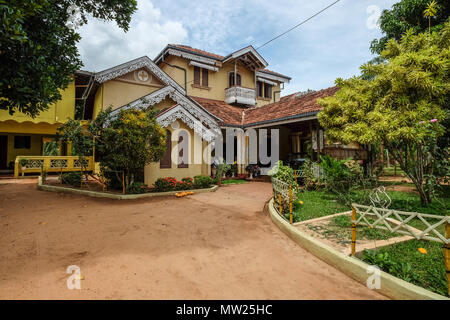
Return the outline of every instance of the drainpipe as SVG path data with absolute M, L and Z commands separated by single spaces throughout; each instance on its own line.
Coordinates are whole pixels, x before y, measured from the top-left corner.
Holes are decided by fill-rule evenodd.
M 184 68 L 174 65 L 167 63 L 164 58 L 164 54 L 162 57 L 162 62 L 166 64 L 171 67 L 179 69 L 183 71 L 184 71 L 185 84 L 184 87 L 187 95 L 187 70 Z
M 274 102 L 276 102 L 276 95 L 277 93 L 281 93 L 281 90 L 277 91 L 274 91 L 273 95 L 274 99 Z M 281 99 L 281 96 L 280 97 Z

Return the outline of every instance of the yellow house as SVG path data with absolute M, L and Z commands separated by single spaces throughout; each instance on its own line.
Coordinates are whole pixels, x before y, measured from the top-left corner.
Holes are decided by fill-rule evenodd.
M 17 113 L 11 116 L 5 111 L 0 111 L 0 169 L 10 169 L 20 156 L 44 156 L 45 144 L 53 139 L 57 127 L 68 119 L 92 120 L 103 110 L 111 106 L 116 112 L 120 109 L 133 107 L 154 108 L 157 120 L 168 132 L 167 151 L 160 163 L 152 163 L 145 168 L 145 183 L 152 184 L 157 178 L 171 176 L 180 180 L 185 177 L 211 174 L 211 143 L 217 136 L 224 136 L 225 129 L 278 129 L 280 133 L 279 156 L 283 161 L 290 163 L 305 157 L 317 158 L 320 153 L 333 153 L 345 156 L 358 155 L 362 150 L 357 146 L 327 146 L 323 131 L 317 121 L 317 113 L 321 111 L 315 100 L 335 93 L 336 87 L 304 94 L 300 93 L 281 98 L 281 91 L 292 78 L 267 69 L 268 63 L 251 45 L 223 56 L 182 45 L 167 45 L 154 60 L 144 56 L 96 73 L 85 71 L 77 72 L 71 85 L 62 92 L 63 99 L 34 119 Z M 248 145 L 248 137 L 239 136 L 236 142 L 245 154 Z M 66 170 L 73 169 L 69 164 L 75 161 L 68 158 L 67 162 L 55 161 Z M 59 151 L 60 156 L 70 155 L 70 148 L 62 146 Z M 245 162 L 239 166 L 239 173 L 245 172 Z

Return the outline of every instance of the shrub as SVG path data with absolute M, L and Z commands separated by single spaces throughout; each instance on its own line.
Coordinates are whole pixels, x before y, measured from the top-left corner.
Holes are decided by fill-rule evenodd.
M 321 161 L 320 166 L 323 170 L 325 174 L 325 188 L 327 191 L 340 195 L 338 194 L 348 193 L 352 187 L 356 187 L 360 185 L 362 178 L 362 170 L 360 166 L 357 162 L 350 160 L 340 160 L 333 158 L 330 155 L 320 156 Z
M 198 189 L 205 188 L 209 188 L 213 185 L 215 181 L 211 177 L 207 176 L 200 175 L 194 177 L 194 188 Z
M 146 184 L 139 182 L 134 182 L 133 184 L 129 185 L 126 191 L 127 194 L 138 194 L 147 193 L 148 191 L 148 187 Z
M 70 172 L 62 174 L 62 182 L 63 184 L 67 184 L 73 186 L 77 186 L 78 188 L 81 184 L 82 175 L 81 172 Z
M 297 190 L 298 186 L 297 182 L 294 176 L 294 172 L 293 169 L 288 166 L 283 165 L 283 162 L 280 160 L 268 173 L 268 175 L 287 183 L 292 185 L 293 190 Z
M 159 178 L 155 181 L 154 185 L 155 187 L 155 191 L 160 192 L 172 191 L 175 190 L 177 183 L 176 179 L 172 177 L 168 177 L 164 178 Z

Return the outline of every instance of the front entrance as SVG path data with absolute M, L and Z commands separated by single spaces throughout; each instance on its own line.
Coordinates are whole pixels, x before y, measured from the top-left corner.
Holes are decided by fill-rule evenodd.
M 4 135 L 0 135 L 0 170 L 4 170 L 8 169 L 7 166 L 7 158 L 8 140 L 8 136 Z

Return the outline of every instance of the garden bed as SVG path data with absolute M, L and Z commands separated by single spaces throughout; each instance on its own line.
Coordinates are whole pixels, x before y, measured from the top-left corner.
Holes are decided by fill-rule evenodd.
M 41 177 L 39 177 L 38 184 L 38 189 L 46 191 L 55 192 L 62 192 L 85 195 L 90 197 L 105 198 L 121 200 L 131 200 L 135 199 L 155 197 L 166 196 L 173 196 L 181 191 L 155 192 L 151 192 L 139 194 L 121 194 L 117 192 L 105 191 L 95 191 L 84 189 L 76 188 L 68 186 L 55 185 L 47 184 L 43 184 Z M 215 192 L 219 188 L 215 185 L 209 188 L 198 189 L 188 190 L 195 193 Z

